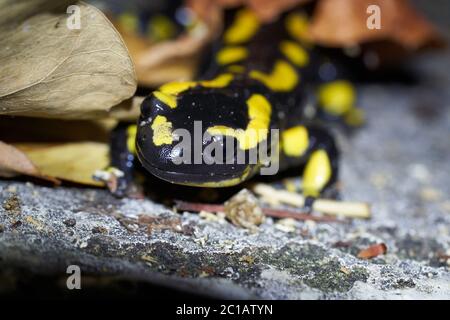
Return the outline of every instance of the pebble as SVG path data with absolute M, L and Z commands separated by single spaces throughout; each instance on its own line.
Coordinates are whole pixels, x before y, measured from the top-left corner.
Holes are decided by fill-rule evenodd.
M 414 163 L 416 164 L 412 164 L 408 167 L 408 171 L 410 175 L 410 176 L 419 181 L 425 183 L 423 182 L 428 182 L 430 178 L 430 174 L 428 169 L 425 165 L 418 163 Z
M 74 227 L 76 224 L 76 220 L 71 218 L 72 219 L 68 219 L 63 222 L 67 227 Z
M 442 194 L 440 190 L 430 187 L 425 187 L 420 190 L 420 196 L 422 200 L 432 202 L 439 200 L 441 198 Z

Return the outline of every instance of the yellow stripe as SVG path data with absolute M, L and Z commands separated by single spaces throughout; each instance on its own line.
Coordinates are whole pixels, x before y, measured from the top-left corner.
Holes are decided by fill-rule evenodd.
M 137 125 L 129 125 L 127 129 L 127 145 L 128 151 L 134 154 L 136 154 L 136 150 L 135 145 L 137 130 Z
M 177 95 L 182 92 L 199 85 L 210 88 L 219 88 L 226 87 L 233 79 L 233 75 L 228 73 L 217 76 L 215 79 L 198 82 L 193 81 L 175 82 L 171 82 L 164 85 L 160 87 L 158 91 L 154 91 L 153 94 L 157 99 L 161 101 L 167 105 L 171 108 L 177 108 Z
M 169 94 L 164 93 L 159 91 L 154 91 L 153 94 L 156 98 L 162 102 L 167 105 L 171 108 L 175 108 L 177 107 L 177 103 L 176 96 Z
M 224 37 L 224 41 L 229 44 L 240 44 L 249 41 L 256 33 L 260 26 L 260 22 L 258 18 L 253 11 L 247 9 L 243 9 L 238 12 L 235 19 L 233 23 L 225 32 Z
M 274 68 L 270 74 L 262 73 L 264 72 L 254 70 L 250 72 L 249 76 L 254 79 L 258 80 L 265 84 L 268 88 L 274 91 L 282 91 L 284 92 L 293 90 L 299 81 L 299 76 L 294 68 L 288 63 L 282 60 L 278 60 L 275 64 Z
M 220 65 L 225 65 L 238 62 L 243 60 L 247 58 L 248 56 L 248 50 L 244 47 L 238 46 L 234 46 L 236 47 L 225 47 L 223 48 L 217 53 L 216 58 L 216 62 Z
M 309 140 L 308 133 L 307 129 L 303 126 L 298 126 L 287 129 L 282 133 L 282 144 L 284 153 L 288 156 L 293 157 L 299 157 L 303 155 L 307 149 L 309 144 Z
M 302 67 L 308 64 L 309 62 L 309 56 L 307 51 L 298 44 L 292 41 L 283 41 L 280 45 L 280 51 L 293 63 L 297 66 Z
M 232 81 L 234 77 L 232 74 L 226 73 L 222 74 L 211 80 L 203 81 L 200 82 L 200 86 L 201 85 L 208 88 L 222 88 L 228 86 L 231 81 Z
M 197 85 L 197 83 L 193 81 L 185 81 L 181 82 L 170 82 L 166 84 L 165 84 L 159 88 L 159 91 L 169 95 L 177 95 L 177 94 Z
M 331 177 L 332 171 L 331 167 L 331 163 L 327 153 L 323 150 L 318 150 L 313 152 L 308 161 L 305 168 L 303 175 L 302 183 L 303 187 L 303 194 L 306 196 L 310 196 L 317 197 L 325 186 L 329 181 Z
M 199 186 L 209 188 L 219 188 L 233 186 L 238 184 L 245 180 L 250 173 L 250 167 L 247 167 L 244 171 L 242 175 L 239 177 L 233 178 L 231 179 L 214 182 L 208 182 L 192 184 L 184 184 L 186 185 L 195 186 Z
M 267 138 L 270 123 L 271 111 L 271 106 L 269 101 L 263 96 L 259 94 L 254 94 L 247 100 L 248 114 L 250 120 L 245 130 L 239 129 L 235 129 L 225 126 L 214 126 L 207 129 L 208 133 L 212 135 L 234 136 L 239 142 L 239 147 L 243 150 L 254 148 L 262 141 Z

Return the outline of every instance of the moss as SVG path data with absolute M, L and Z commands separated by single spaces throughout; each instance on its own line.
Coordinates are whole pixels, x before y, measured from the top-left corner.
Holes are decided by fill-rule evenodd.
M 290 244 L 285 246 L 271 256 L 267 254 L 268 262 L 278 267 L 302 278 L 307 285 L 325 292 L 330 292 L 335 291 L 344 292 L 350 290 L 356 281 L 366 281 L 368 277 L 368 273 L 364 268 L 356 267 L 349 269 L 345 272 L 342 271 L 344 266 L 339 261 L 330 259 L 325 249 L 319 246 L 309 244 L 305 245 L 294 244 Z

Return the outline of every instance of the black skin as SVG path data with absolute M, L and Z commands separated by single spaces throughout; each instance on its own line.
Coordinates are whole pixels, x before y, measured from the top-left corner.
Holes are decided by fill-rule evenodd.
M 155 146 L 150 142 L 152 135 L 149 123 L 158 115 L 165 115 L 172 123 L 174 128 L 185 128 L 192 131 L 193 120 L 200 120 L 205 124 L 203 130 L 212 125 L 226 125 L 233 128 L 245 128 L 248 121 L 245 102 L 251 94 L 258 93 L 263 95 L 270 101 L 272 108 L 270 127 L 280 129 L 280 132 L 294 126 L 301 125 L 307 127 L 309 138 L 309 145 L 306 152 L 300 157 L 289 157 L 280 152 L 280 170 L 304 164 L 315 150 L 325 150 L 331 162 L 332 176 L 324 190 L 334 186 L 338 176 L 338 163 L 339 153 L 332 135 L 316 121 L 305 116 L 305 108 L 318 84 L 339 79 L 347 78 L 348 70 L 342 66 L 348 58 L 339 52 L 315 47 L 309 51 L 310 63 L 306 67 L 296 70 L 301 78 L 300 84 L 290 92 L 273 92 L 261 83 L 248 77 L 248 73 L 236 74 L 234 79 L 227 87 L 210 89 L 199 86 L 180 93 L 177 100 L 177 108 L 173 109 L 163 105 L 152 95 L 146 98 L 141 107 L 141 115 L 138 123 L 138 132 L 136 141 L 137 157 L 133 163 L 140 162 L 145 169 L 158 177 L 173 183 L 220 181 L 224 176 L 228 178 L 237 177 L 243 173 L 245 165 L 231 168 L 224 165 L 203 166 L 195 165 L 175 165 L 167 157 L 173 145 Z M 246 45 L 249 50 L 249 57 L 241 64 L 248 70 L 259 70 L 268 73 L 272 68 L 275 60 L 284 58 L 275 44 L 289 37 L 283 27 L 282 19 L 276 22 L 262 27 L 256 35 Z M 124 172 L 115 195 L 122 196 L 126 194 L 133 177 L 131 154 L 126 148 L 127 143 L 118 141 L 126 139 L 126 126 L 120 125 L 113 131 L 111 152 L 112 164 Z M 225 71 L 213 62 L 203 79 L 211 79 Z M 326 74 L 326 78 L 317 71 L 325 63 L 330 66 L 333 72 Z M 305 206 L 307 210 L 311 210 L 314 198 L 308 197 Z M 257 172 L 256 167 L 248 177 Z M 147 125 L 139 126 L 144 121 Z M 219 42 L 218 49 L 222 46 Z
M 130 190 L 134 187 L 134 173 L 140 162 L 136 159 L 136 155 L 131 152 L 130 151 L 127 146 L 127 142 L 128 138 L 127 133 L 127 129 L 130 124 L 122 122 L 118 124 L 111 134 L 110 141 L 110 155 L 111 167 L 117 168 L 122 171 L 124 175 L 117 180 L 117 189 L 113 191 L 113 194 L 118 197 L 124 197 L 130 194 Z

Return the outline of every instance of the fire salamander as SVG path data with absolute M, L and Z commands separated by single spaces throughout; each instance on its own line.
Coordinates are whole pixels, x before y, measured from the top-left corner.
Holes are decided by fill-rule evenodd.
M 198 81 L 174 82 L 161 86 L 143 101 L 138 124 L 127 128 L 121 126 L 114 132 L 112 142 L 112 164 L 125 173 L 119 190 L 124 188 L 130 180 L 133 160 L 135 154 L 144 168 L 157 177 L 175 184 L 206 187 L 223 187 L 232 186 L 247 180 L 274 161 L 280 170 L 304 164 L 302 179 L 303 194 L 311 201 L 336 181 L 338 168 L 338 152 L 333 136 L 314 121 L 318 114 L 341 120 L 349 124 L 359 124 L 362 120 L 361 110 L 355 107 L 356 97 L 354 88 L 347 79 L 340 58 L 331 58 L 333 51 L 315 47 L 308 39 L 308 12 L 300 9 L 288 12 L 275 22 L 263 25 L 256 15 L 248 9 L 240 9 L 232 16 L 212 54 L 211 65 Z M 254 150 L 264 150 L 269 157 L 250 163 L 249 156 Z M 222 163 L 208 162 L 213 154 L 221 153 L 225 159 Z M 180 149 L 180 141 L 187 142 L 188 148 Z M 181 163 L 174 161 L 176 157 L 190 160 Z M 245 161 L 238 162 L 238 154 L 245 155 Z M 213 144 L 222 148 L 214 149 Z

